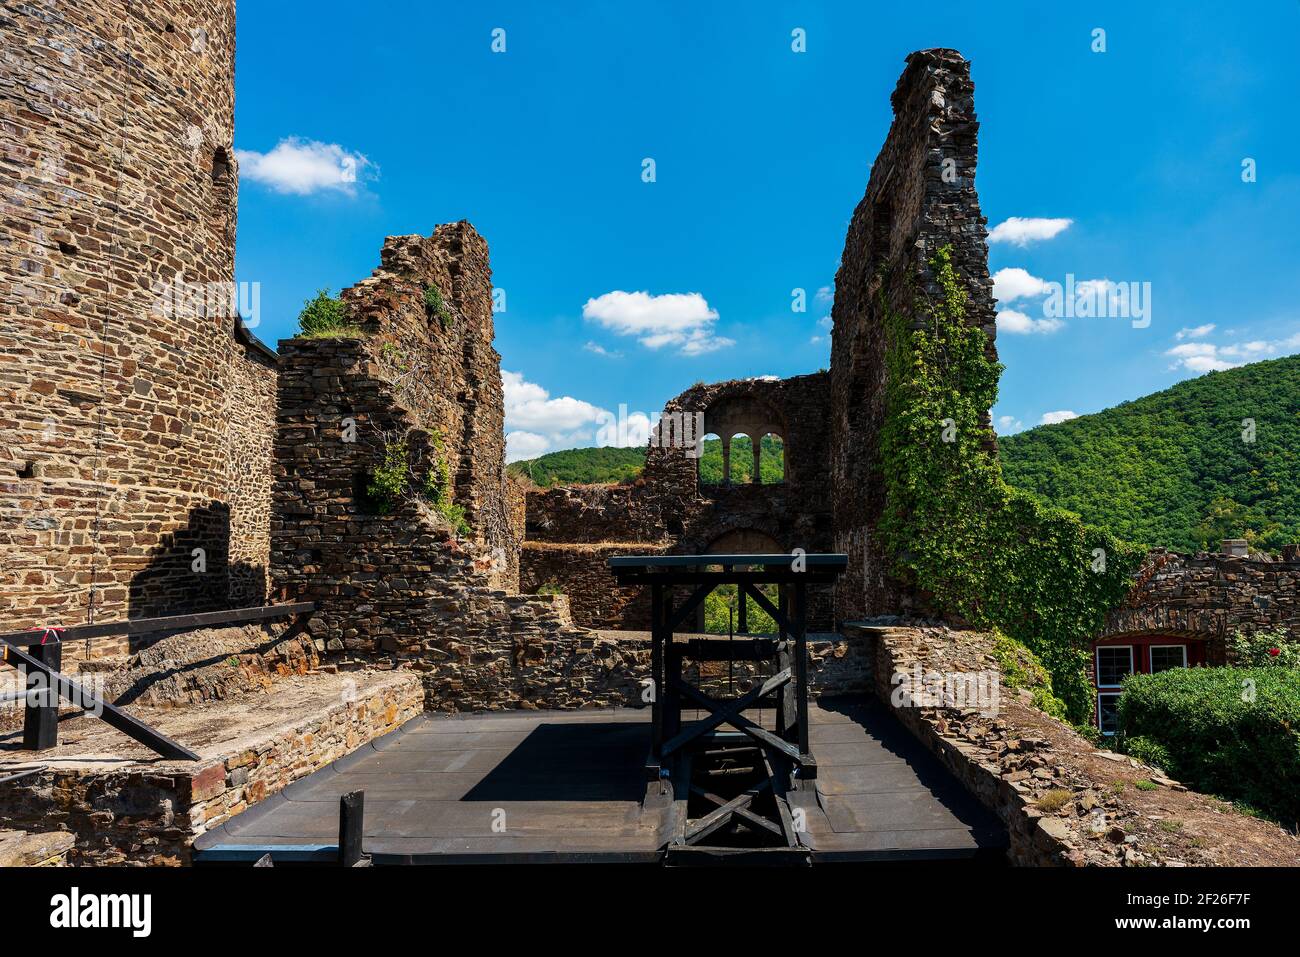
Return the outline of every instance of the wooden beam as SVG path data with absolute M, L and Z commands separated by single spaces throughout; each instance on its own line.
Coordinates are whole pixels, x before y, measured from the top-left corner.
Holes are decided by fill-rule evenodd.
M 698 586 L 687 601 L 674 612 L 670 612 L 669 632 L 676 632 L 689 616 L 690 617 L 716 587 L 715 583 L 706 582 Z
M 316 609 L 313 602 L 304 602 L 269 606 L 262 606 L 203 613 L 143 619 L 130 619 L 107 623 L 59 628 L 57 634 L 63 642 L 110 636 L 143 634 L 160 631 L 182 630 L 270 619 L 310 613 Z M 22 647 L 31 646 L 43 629 L 38 629 L 0 634 L 0 643 Z
M 797 763 L 802 763 L 802 756 L 797 747 L 775 736 L 738 712 L 733 712 L 723 720 L 762 744 L 774 749 Z M 696 701 L 710 711 L 719 703 L 687 684 L 683 684 L 681 690 L 684 695 Z M 784 673 L 784 680 L 788 682 L 790 678 L 788 672 L 783 672 L 774 677 L 774 679 Z M 687 731 L 683 735 L 691 733 Z
M 762 685 L 749 691 L 737 698 L 725 703 L 711 698 L 679 679 L 675 683 L 675 692 L 686 695 L 699 703 L 710 712 L 710 716 L 678 734 L 663 745 L 663 753 L 668 754 L 678 750 L 690 742 L 725 723 L 733 723 L 743 710 L 755 702 L 776 690 L 791 680 L 790 671 L 782 671 L 771 677 Z
M 59 694 L 46 680 L 38 682 L 34 688 L 30 671 L 24 675 L 28 694 L 37 696 L 41 699 L 33 703 L 29 698 L 24 708 L 23 750 L 35 751 L 56 748 L 59 716 Z M 52 673 L 60 672 L 62 647 L 60 642 L 54 641 L 43 644 L 32 645 L 28 651 L 34 659 L 39 661 Z
M 111 726 L 153 750 L 164 758 L 195 761 L 200 760 L 198 755 L 113 705 L 99 699 L 68 677 L 51 669 L 42 662 L 14 645 L 3 645 L 4 662 L 21 667 L 29 674 L 34 670 L 42 673 L 58 693 L 77 707 L 90 712 Z

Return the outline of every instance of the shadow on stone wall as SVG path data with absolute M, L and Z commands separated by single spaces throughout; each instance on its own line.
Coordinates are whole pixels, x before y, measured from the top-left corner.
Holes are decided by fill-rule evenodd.
M 184 526 L 163 536 L 149 554 L 148 564 L 131 578 L 128 601 L 128 618 L 138 618 L 185 614 L 262 604 L 266 600 L 264 567 L 229 560 L 230 530 L 230 507 L 224 503 L 213 502 L 191 510 Z

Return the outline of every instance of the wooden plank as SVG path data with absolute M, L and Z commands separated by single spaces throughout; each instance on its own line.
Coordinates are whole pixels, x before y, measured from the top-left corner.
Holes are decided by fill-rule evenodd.
M 748 789 L 729 801 L 726 801 L 687 830 L 685 837 L 685 844 L 697 844 L 726 824 L 735 816 L 738 811 L 748 809 L 757 796 L 765 791 L 770 784 L 770 781 L 764 781 Z
M 365 795 L 363 790 L 355 790 L 341 796 L 339 800 L 339 863 L 345 867 L 352 867 L 359 863 L 363 856 L 364 802 Z
M 657 583 L 651 586 L 651 678 L 652 685 L 651 756 L 657 763 L 661 761 L 663 753 L 663 735 L 661 695 L 664 672 L 664 645 L 671 637 L 671 632 L 665 637 L 664 618 L 663 586 Z
M 59 672 L 50 670 L 45 664 L 13 645 L 4 645 L 3 650 L 5 663 L 22 665 L 29 675 L 33 669 L 43 673 L 60 695 L 77 707 L 90 712 L 111 726 L 153 750 L 165 758 L 198 761 L 198 755 L 113 705 L 97 698 L 74 681 Z
M 777 824 L 753 812 L 748 809 L 748 801 L 746 805 L 734 809 L 736 815 L 744 821 L 767 830 L 778 837 L 782 837 L 781 829 Z M 719 807 L 725 807 L 728 803 L 725 799 L 701 787 L 692 785 L 691 791 L 705 798 Z M 754 797 L 763 792 L 761 786 L 754 790 Z
M 303 602 L 164 617 L 128 620 L 70 627 L 57 629 L 59 637 L 63 642 L 93 638 L 126 635 L 135 635 L 168 630 L 182 630 L 277 618 L 310 613 L 316 608 L 313 602 Z M 38 629 L 0 634 L 0 643 L 24 647 L 33 644 L 34 634 L 43 630 Z

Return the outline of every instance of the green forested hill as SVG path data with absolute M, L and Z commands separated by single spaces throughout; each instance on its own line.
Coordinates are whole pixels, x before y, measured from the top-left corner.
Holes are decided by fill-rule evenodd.
M 1256 548 L 1275 551 L 1284 543 L 1300 541 L 1300 355 L 1212 373 L 1095 414 L 999 439 L 1003 469 L 1009 483 L 1031 492 L 1133 542 L 1187 551 L 1216 544 L 1225 537 L 1248 538 Z M 599 448 L 558 452 L 509 466 L 541 485 L 626 481 L 638 476 L 645 459 L 643 449 Z M 747 481 L 752 465 L 747 439 L 733 442 L 733 481 Z M 701 471 L 707 482 L 721 477 L 720 441 L 707 441 Z M 780 476 L 780 459 L 769 436 L 761 459 L 766 481 Z M 1255 421 L 1255 442 L 1242 438 L 1244 419 Z
M 1120 406 L 1055 425 L 1040 427 L 999 440 L 1004 473 L 1009 483 L 1036 494 L 1134 542 L 1186 550 L 1215 545 L 1224 537 L 1248 538 L 1258 549 L 1277 550 L 1283 543 L 1300 541 L 1300 355 L 1208 374 Z M 1255 442 L 1243 439 L 1246 419 L 1255 420 Z
M 511 472 L 529 477 L 539 486 L 548 487 L 556 485 L 625 482 L 638 477 L 644 465 L 646 451 L 642 448 L 622 448 L 605 447 L 578 449 L 549 453 L 536 459 L 515 462 L 508 467 Z M 769 435 L 762 439 L 760 466 L 763 482 L 779 482 L 783 474 L 782 444 L 779 438 Z M 738 438 L 732 441 L 731 462 L 732 481 L 739 483 L 750 482 L 753 469 L 752 448 L 748 438 Z M 702 480 L 707 483 L 718 483 L 722 476 L 721 440 L 706 440 L 700 468 Z

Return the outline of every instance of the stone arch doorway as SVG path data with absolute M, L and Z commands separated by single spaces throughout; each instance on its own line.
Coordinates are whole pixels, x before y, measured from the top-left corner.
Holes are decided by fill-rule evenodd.
M 751 598 L 742 604 L 738 600 L 736 585 L 719 586 L 696 614 L 696 630 L 701 632 L 726 633 L 726 608 L 730 607 L 734 612 L 731 621 L 736 633 L 768 633 L 776 630 L 770 619 Z M 731 530 L 716 537 L 701 553 L 708 555 L 751 554 L 781 554 L 786 552 L 771 535 L 758 529 L 744 528 Z M 775 592 L 768 596 L 775 602 Z

